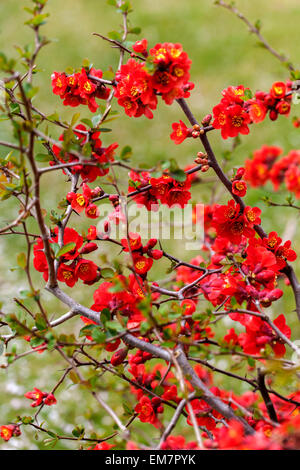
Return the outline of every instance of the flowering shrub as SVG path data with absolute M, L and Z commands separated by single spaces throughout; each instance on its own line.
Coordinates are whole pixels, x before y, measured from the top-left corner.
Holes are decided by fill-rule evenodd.
M 13 128 L 11 142 L 0 141 L 0 145 L 12 150 L 1 162 L 1 200 L 14 199 L 21 206 L 14 220 L 0 229 L 0 234 L 24 237 L 27 253 L 18 254 L 18 264 L 28 278 L 30 306 L 16 299 L 27 316 L 9 313 L 1 317 L 1 341 L 6 347 L 7 368 L 29 353 L 56 354 L 65 364 L 61 378 L 45 392 L 35 387 L 24 395 L 38 411 L 32 416 L 18 416 L 14 422 L 0 425 L 2 440 L 20 437 L 25 427 L 50 436 L 53 445 L 62 440 L 78 440 L 83 448 L 97 450 L 154 448 L 165 450 L 190 449 L 256 449 L 279 450 L 300 448 L 300 393 L 296 383 L 300 352 L 289 325 L 290 315 L 300 316 L 300 285 L 293 267 L 297 255 L 290 240 L 283 240 L 274 229 L 265 233 L 263 211 L 246 200 L 253 188 L 262 187 L 271 182 L 276 192 L 284 183 L 287 191 L 300 198 L 300 150 L 292 149 L 284 157 L 282 148 L 265 145 L 228 175 L 218 160 L 209 142 L 209 134 L 213 132 L 225 139 L 251 134 L 252 126 L 269 118 L 272 122 L 283 115 L 290 120 L 293 93 L 299 89 L 300 74 L 289 64 L 291 75 L 285 82 L 277 81 L 263 91 L 252 92 L 243 85 L 232 85 L 223 90 L 221 101 L 212 105 L 199 124 L 185 99 L 190 97 L 194 86 L 190 81 L 191 60 L 180 43 L 165 42 L 149 46 L 146 37 L 133 43 L 128 41 L 130 5 L 126 0 L 109 1 L 123 17 L 123 31 L 103 38 L 119 50 L 119 65 L 109 80 L 101 70 L 87 64 L 74 71 L 64 72 L 54 71 L 46 86 L 69 107 L 87 106 L 90 113 L 102 112 L 76 124 L 80 116 L 75 114 L 69 123 L 43 113 L 33 103 L 37 55 L 48 42 L 39 32 L 47 15 L 43 12 L 48 0 L 34 0 L 28 23 L 35 35 L 35 50 L 22 56 L 27 69 L 23 76 L 3 54 L 0 64 L 5 73 L 3 113 Z M 118 152 L 118 144 L 105 135 L 114 102 L 120 109 L 121 118 L 145 116 L 152 120 L 160 97 L 166 105 L 178 106 L 179 121 L 170 125 L 172 142 L 187 149 L 189 138 L 197 139 L 201 149 L 186 168 L 180 169 L 174 159 L 159 163 L 154 168 L 132 167 L 129 146 Z M 154 213 L 162 207 L 184 211 L 192 197 L 194 187 L 200 180 L 199 174 L 210 171 L 218 185 L 227 191 L 226 203 L 205 204 L 203 220 L 193 211 L 193 225 L 204 224 L 204 236 L 199 245 L 197 256 L 187 261 L 183 253 L 172 255 L 163 248 L 163 241 L 131 230 L 127 208 L 130 204 Z M 37 419 L 45 406 L 58 406 L 68 377 L 87 391 L 112 419 L 116 427 L 109 436 L 104 436 L 95 428 L 91 434 L 76 423 L 72 436 L 52 430 Z M 63 177 L 65 188 L 57 209 L 49 214 L 42 207 L 41 190 L 47 189 L 46 175 L 49 171 Z M 124 413 L 121 417 L 104 397 L 106 375 L 126 384 L 129 399 L 123 403 Z M 33 270 L 41 275 L 44 289 L 59 301 L 64 312 L 56 317 L 33 282 Z M 153 430 L 154 441 L 145 443 L 132 435 L 135 424 Z M 280 301 L 286 288 L 292 291 L 295 302 L 295 312 L 283 312 Z M 105 244 L 119 248 L 118 260 L 100 258 L 99 249 Z M 155 281 L 155 269 L 164 260 L 171 261 L 170 276 Z M 241 393 L 222 385 L 215 373 L 245 386 Z M 18 355 L 11 345 L 17 340 L 28 341 L 30 348 Z M 222 368 L 215 365 L 214 359 L 220 355 L 232 357 L 232 362 Z M 278 390 L 276 378 L 288 374 L 290 384 Z M 117 169 L 128 174 L 124 191 L 116 175 Z M 70 335 L 69 321 L 75 317 L 80 330 Z M 180 416 L 184 421 L 187 435 L 177 434 Z M 113 235 L 116 226 L 125 227 L 125 234 L 118 238 Z M 99 229 L 104 200 L 109 208 Z M 88 292 L 84 298 L 77 290 L 78 282 Z M 219 1 L 220 5 L 238 13 L 232 5 Z M 220 334 L 218 326 L 223 319 L 227 321 Z M 278 54 L 265 43 L 265 47 L 278 58 Z M 28 228 L 33 218 L 34 234 Z M 42 145 L 46 154 L 37 153 Z M 289 206 L 299 209 L 288 198 Z M 190 439 L 190 429 L 195 437 Z

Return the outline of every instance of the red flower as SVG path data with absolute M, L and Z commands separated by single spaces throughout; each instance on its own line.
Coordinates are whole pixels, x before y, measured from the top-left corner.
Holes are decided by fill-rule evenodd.
M 67 199 L 71 204 L 72 209 L 78 213 L 81 213 L 87 206 L 89 201 L 87 197 L 86 197 L 82 194 L 78 194 L 70 192 L 69 192 L 67 196 Z
M 224 337 L 224 341 L 228 343 L 229 344 L 234 345 L 238 344 L 238 336 L 235 331 L 234 328 L 231 328 Z
M 188 191 L 184 191 L 178 188 L 173 188 L 175 189 L 172 189 L 167 193 L 165 202 L 169 207 L 173 207 L 175 205 L 179 205 L 182 209 L 185 206 L 191 197 L 191 193 Z
M 137 274 L 143 275 L 147 273 L 151 268 L 153 264 L 153 259 L 149 258 L 144 257 L 146 256 L 136 255 L 134 253 L 134 267 Z
M 284 100 L 280 100 L 277 104 L 276 106 L 276 110 L 279 114 L 284 115 L 285 115 L 289 114 L 291 107 L 291 106 L 290 102 Z
M 3 425 L 1 426 L 0 427 L 0 434 L 3 440 L 8 441 L 10 440 L 13 435 L 14 427 L 14 425 Z
M 261 222 L 260 216 L 261 214 L 261 209 L 254 207 L 246 206 L 244 210 L 244 217 L 246 221 L 251 227 L 254 225 L 259 225 Z
M 64 282 L 67 286 L 72 287 L 74 286 L 78 279 L 76 272 L 75 274 L 74 266 L 72 265 L 66 265 L 65 263 L 61 263 L 59 266 L 57 274 L 57 278 L 60 282 Z
M 157 92 L 162 94 L 162 97 L 167 104 L 171 104 L 174 99 L 184 97 L 185 93 L 185 87 L 192 88 L 188 81 L 191 62 L 186 53 L 184 52 L 181 44 L 165 43 L 160 43 L 150 50 L 150 55 L 156 68 L 152 76 L 152 83 L 153 87 Z
M 242 236 L 249 238 L 253 236 L 255 232 L 252 227 L 254 222 L 248 220 L 243 214 L 240 214 L 240 208 L 239 204 L 236 204 L 234 200 L 230 200 L 227 206 L 219 205 L 215 205 L 213 212 L 213 219 L 212 224 L 216 229 L 217 235 L 223 238 L 229 239 L 233 244 L 239 244 L 242 240 Z
M 140 399 L 138 404 L 135 407 L 135 412 L 138 413 L 138 416 L 141 422 L 148 422 L 152 424 L 157 425 L 157 418 L 156 414 L 157 410 L 156 403 L 149 399 L 147 396 L 143 395 Z
M 93 448 L 88 448 L 88 450 L 109 450 L 114 447 L 115 447 L 115 445 L 109 444 L 106 442 L 101 442 L 103 443 L 99 443 Z
M 91 68 L 89 72 L 90 78 L 88 76 L 86 71 L 83 67 L 81 71 L 68 76 L 64 73 L 54 72 L 51 77 L 52 83 L 53 93 L 59 95 L 63 101 L 63 105 L 68 106 L 75 107 L 81 104 L 88 106 L 92 113 L 93 112 L 97 111 L 98 105 L 95 100 L 96 97 L 102 99 L 107 99 L 110 92 L 108 88 L 97 80 L 93 80 L 93 77 L 102 78 L 102 71 Z
M 27 392 L 24 396 L 29 399 L 33 400 L 33 404 L 32 402 L 31 405 L 32 407 L 36 407 L 42 404 L 43 400 L 47 395 L 47 394 L 36 388 L 34 388 L 34 390 Z
M 180 120 L 179 123 L 173 123 L 172 126 L 173 132 L 170 134 L 170 138 L 176 143 L 174 144 L 179 144 L 181 143 L 191 134 L 188 127 Z
M 157 103 L 157 99 L 153 91 L 151 82 L 151 78 L 144 69 L 144 65 L 138 62 L 133 59 L 129 59 L 127 64 L 121 66 L 120 70 L 117 72 L 116 76 L 117 86 L 115 92 L 115 96 L 118 100 L 119 105 L 123 106 L 127 115 L 131 117 L 138 117 L 144 114 L 150 119 L 154 116 L 150 109 L 156 109 Z
M 190 402 L 190 403 L 193 409 L 196 420 L 198 425 L 201 426 L 205 426 L 208 430 L 212 430 L 216 427 L 216 423 L 213 418 L 208 416 L 209 414 L 213 412 L 213 409 L 203 400 L 195 399 Z M 187 423 L 191 426 L 193 426 L 192 420 L 190 414 L 189 408 L 185 407 L 188 414 Z
M 246 195 L 247 189 L 247 185 L 245 181 L 241 180 L 237 180 L 232 183 L 232 193 L 240 197 L 242 197 Z
M 139 250 L 142 246 L 141 240 L 141 236 L 139 234 L 130 232 L 129 235 L 130 247 L 131 251 L 135 251 Z M 126 238 L 122 238 L 121 241 L 123 248 L 123 249 L 125 252 L 129 252 L 128 240 Z
M 96 240 L 97 238 L 97 230 L 95 226 L 90 226 L 88 230 L 87 239 L 90 240 Z
M 88 79 L 85 69 L 82 69 L 81 73 L 78 76 L 79 93 L 80 97 L 84 99 L 88 99 L 91 94 L 95 91 L 96 87 L 96 86 L 93 82 Z
M 84 259 L 81 259 L 77 264 L 75 270 L 75 277 L 80 279 L 88 283 L 96 280 L 98 272 L 98 266 L 92 261 Z
M 266 344 L 270 344 L 276 356 L 281 358 L 285 353 L 285 347 L 281 340 L 268 324 L 259 318 L 252 319 L 251 322 L 246 324 L 246 333 L 241 333 L 239 336 L 239 342 L 246 354 L 259 354 L 262 348 L 263 350 Z M 290 339 L 291 333 L 291 329 L 286 324 L 285 317 L 281 313 L 274 321 L 274 323 L 281 332 Z
M 44 399 L 44 404 L 48 406 L 56 405 L 57 401 L 53 394 L 51 393 L 47 395 Z
M 249 132 L 248 124 L 250 123 L 250 118 L 248 113 L 239 104 L 235 104 L 228 106 L 226 100 L 225 100 L 213 108 L 214 120 L 212 123 L 213 127 L 217 129 L 221 129 L 221 134 L 224 139 L 226 139 L 229 137 L 236 137 L 239 133 L 244 134 L 248 134 Z
M 135 52 L 143 55 L 147 56 L 147 50 L 148 44 L 147 39 L 143 38 L 142 40 L 139 40 L 134 43 L 132 47 Z
M 54 72 L 51 77 L 52 81 L 53 93 L 60 96 L 64 95 L 66 89 L 68 85 L 66 75 L 63 73 Z
M 255 151 L 251 160 L 246 160 L 245 165 L 245 172 L 244 177 L 246 181 L 250 182 L 251 186 L 256 187 L 264 185 L 270 177 L 270 170 L 278 157 L 282 152 L 281 148 L 273 146 L 267 146 L 263 145 L 260 149 Z
M 270 94 L 273 98 L 278 99 L 284 98 L 286 93 L 286 84 L 283 82 L 274 82 L 270 90 Z
M 95 205 L 97 204 L 88 204 L 88 205 L 85 209 L 85 213 L 88 218 L 90 218 L 95 219 L 95 218 L 99 217 L 99 208 Z
M 267 112 L 267 108 L 262 101 L 261 101 L 257 99 L 251 99 L 247 101 L 248 110 L 251 121 L 255 123 L 258 123 L 264 120 L 266 116 Z
M 183 300 L 180 305 L 183 310 L 184 315 L 192 315 L 196 310 L 196 305 L 194 301 L 193 300 L 185 299 L 187 300 Z

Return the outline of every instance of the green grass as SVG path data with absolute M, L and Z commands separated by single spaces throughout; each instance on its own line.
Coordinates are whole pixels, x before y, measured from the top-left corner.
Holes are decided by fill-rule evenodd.
M 132 2 L 135 10 L 131 17 L 133 25 L 142 27 L 141 37 L 146 37 L 151 45 L 164 41 L 181 42 L 192 60 L 191 79 L 196 85 L 189 101 L 195 115 L 200 119 L 219 101 L 222 89 L 230 85 L 244 84 L 252 89 L 268 89 L 274 81 L 287 79 L 289 73 L 278 61 L 262 48 L 257 46 L 257 40 L 238 19 L 223 9 L 215 6 L 211 0 L 176 2 L 172 0 L 137 0 Z M 92 36 L 92 32 L 106 33 L 119 27 L 120 18 L 104 0 L 49 0 L 47 10 L 51 14 L 43 32 L 54 41 L 42 51 L 38 61 L 40 72 L 37 81 L 40 90 L 34 104 L 49 115 L 56 111 L 65 119 L 70 119 L 74 111 L 63 107 L 60 99 L 51 93 L 50 75 L 54 70 L 63 71 L 69 66 L 80 67 L 83 59 L 88 58 L 97 67 L 106 71 L 111 64 L 115 69 L 119 53 L 99 38 Z M 111 123 L 113 132 L 103 136 L 104 143 L 119 142 L 121 148 L 127 144 L 133 147 L 133 165 L 144 163 L 152 165 L 162 159 L 175 158 L 181 166 L 192 163 L 200 145 L 192 140 L 176 147 L 169 138 L 172 123 L 183 118 L 180 109 L 176 104 L 170 107 L 160 102 L 154 120 L 127 118 L 119 108 L 121 118 Z M 6 372 L 0 370 L 0 424 L 14 419 L 16 413 L 29 414 L 28 403 L 22 396 L 27 389 L 34 386 L 50 389 L 58 378 L 57 364 L 62 364 L 56 352 L 48 358 L 28 356 L 24 361 L 20 361 Z M 276 50 L 284 51 L 296 65 L 300 55 L 299 29 L 300 13 L 299 0 L 264 0 L 239 0 L 235 3 L 253 23 L 259 18 L 263 25 L 263 33 Z M 74 385 L 58 395 L 61 404 L 49 410 L 49 421 L 58 432 L 71 432 L 71 425 L 77 418 L 90 429 L 94 426 L 98 433 L 106 434 L 110 428 L 103 413 L 88 399 L 85 391 Z M 299 148 L 300 134 L 291 124 L 291 120 L 282 117 L 274 124 L 268 120 L 251 128 L 250 136 L 243 138 L 227 168 L 242 164 L 252 151 L 264 144 L 281 145 L 286 153 L 293 148 Z M 9 55 L 17 56 L 14 45 L 31 43 L 31 32 L 23 23 L 28 17 L 22 6 L 29 6 L 30 1 L 11 0 L 1 2 L 0 49 Z M 0 252 L 1 262 L 0 298 L 6 312 L 15 312 L 15 305 L 7 298 L 17 294 L 18 290 L 27 287 L 21 271 L 9 271 L 9 267 L 16 264 L 16 253 L 25 249 L 20 240 L 13 237 L 1 238 Z M 274 229 L 282 234 L 291 226 L 297 214 L 291 209 L 279 210 L 265 207 L 260 200 L 266 194 L 272 194 L 270 187 L 263 191 L 249 190 L 246 201 L 250 204 L 256 204 L 263 208 L 263 224 L 267 231 Z M 56 205 L 66 190 L 63 176 L 52 173 L 47 179 L 47 186 L 43 194 L 43 205 L 47 209 Z M 284 299 L 276 303 L 275 312 L 287 314 L 295 338 L 299 330 L 295 319 L 293 298 L 288 287 Z M 14 439 L 12 444 L 0 444 L 0 448 L 45 448 L 41 440 L 33 441 L 30 432 L 26 438 Z M 217 131 L 209 137 L 219 159 L 232 142 L 222 140 Z M 14 205 L 9 201 L 2 204 L 0 215 L 1 226 L 14 217 Z M 206 202 L 211 198 L 211 185 L 202 185 L 192 194 L 195 199 Z M 89 306 L 92 302 L 92 289 L 84 290 L 76 289 L 76 297 Z M 167 263 L 161 263 L 151 275 L 155 279 L 163 278 Z M 0 123 L 0 139 L 11 139 L 7 125 Z M 60 305 L 45 294 L 45 299 L 54 311 L 63 311 Z M 175 255 L 180 253 L 180 244 L 172 241 L 169 245 Z M 294 245 L 300 250 L 300 239 L 295 229 L 292 235 Z M 124 399 L 130 400 L 130 395 L 121 384 L 118 391 Z M 117 412 L 121 402 L 116 393 L 111 402 Z M 232 382 L 217 377 L 218 385 L 232 387 Z M 86 108 L 80 107 L 81 118 L 91 116 Z M 111 389 L 120 386 L 107 377 L 106 382 Z M 69 329 L 76 331 L 81 327 L 74 320 Z M 104 247 L 103 252 L 111 257 L 117 255 Z M 60 443 L 60 448 L 66 449 L 73 444 Z M 58 139 L 59 129 L 53 129 L 53 137 Z M 283 191 L 277 197 L 277 201 L 287 196 Z M 35 280 L 42 286 L 39 275 L 34 275 Z M 224 191 L 222 198 L 226 201 L 227 195 Z M 299 261 L 295 265 L 299 274 Z

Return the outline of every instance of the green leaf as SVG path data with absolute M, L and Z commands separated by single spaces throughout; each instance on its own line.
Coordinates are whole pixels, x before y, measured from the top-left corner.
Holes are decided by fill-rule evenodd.
M 92 335 L 93 340 L 100 344 L 104 343 L 106 339 L 106 334 L 102 331 L 101 331 L 99 327 L 97 327 L 93 329 L 92 332 L 91 337 Z
M 21 252 L 23 253 L 19 253 L 17 257 L 17 262 L 18 266 L 19 266 L 23 269 L 25 269 L 27 262 L 27 258 L 25 254 L 25 253 Z
M 250 99 L 254 96 L 253 95 L 250 89 L 245 89 L 244 95 L 246 100 Z
M 49 18 L 49 13 L 44 13 L 46 14 L 40 14 L 35 16 L 26 22 L 24 23 L 26 24 L 34 26 L 40 26 L 44 24 L 45 24 L 45 20 L 48 16 Z
M 58 258 L 73 250 L 76 246 L 76 243 L 74 242 L 70 242 L 59 249 L 59 250 L 56 254 L 56 258 Z
M 128 32 L 132 34 L 136 34 L 136 35 L 140 34 L 142 30 L 141 29 L 140 27 L 136 27 L 129 29 L 129 31 Z
M 115 40 L 119 42 L 123 41 L 122 40 L 122 36 L 121 33 L 120 33 L 116 31 L 112 31 L 108 33 L 108 37 L 113 40 Z
M 34 418 L 30 416 L 24 416 L 26 417 L 22 417 L 21 420 L 24 425 L 26 425 L 31 424 L 34 420 Z
M 111 319 L 111 315 L 109 309 L 106 308 L 102 310 L 100 316 L 100 321 L 104 324 Z
M 42 331 L 46 329 L 47 329 L 47 324 L 42 314 L 38 313 L 35 318 L 35 325 L 38 330 Z
M 177 181 L 182 182 L 184 182 L 186 179 L 186 174 L 183 170 L 179 169 L 173 172 L 170 172 L 170 176 Z
M 120 332 L 124 330 L 124 329 L 120 323 L 116 321 L 108 321 L 105 323 L 105 327 L 112 331 L 116 332 Z
M 106 128 L 102 127 L 104 128 L 99 128 L 99 132 L 100 131 L 105 133 L 110 132 L 113 130 L 110 128 Z
M 120 156 L 122 160 L 126 160 L 130 159 L 130 158 L 132 155 L 132 149 L 131 147 L 127 145 L 128 146 L 126 146 L 122 149 L 121 154 Z
M 262 26 L 262 23 L 260 19 L 258 19 L 255 23 L 254 25 L 257 30 L 260 31 Z
M 44 343 L 44 339 L 43 338 L 33 337 L 35 338 L 31 338 L 30 343 L 31 347 L 34 348 L 39 346 L 43 344 Z
M 101 275 L 104 279 L 111 278 L 114 276 L 114 271 L 110 268 L 105 268 L 101 270 Z
M 78 112 L 79 113 L 75 113 L 72 118 L 71 123 L 71 127 L 73 127 L 79 119 L 80 117 L 80 113 Z

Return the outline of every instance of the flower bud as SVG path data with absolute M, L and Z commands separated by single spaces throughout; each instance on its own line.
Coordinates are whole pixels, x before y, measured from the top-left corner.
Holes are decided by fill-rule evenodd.
M 90 242 L 89 242 L 81 249 L 80 254 L 87 254 L 92 252 L 96 250 L 97 250 L 98 247 L 96 243 Z
M 201 168 L 201 172 L 207 172 L 209 169 L 210 168 L 209 165 L 203 165 Z
M 212 119 L 212 115 L 210 114 L 207 115 L 202 119 L 201 124 L 205 127 L 209 125 Z
M 153 258 L 153 259 L 158 260 L 163 256 L 163 251 L 161 250 L 155 249 L 153 250 L 148 250 L 148 255 Z
M 123 348 L 118 350 L 112 355 L 111 359 L 111 363 L 113 366 L 117 366 L 121 364 L 125 359 L 127 356 L 128 350 L 127 348 Z

